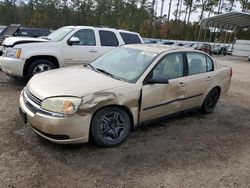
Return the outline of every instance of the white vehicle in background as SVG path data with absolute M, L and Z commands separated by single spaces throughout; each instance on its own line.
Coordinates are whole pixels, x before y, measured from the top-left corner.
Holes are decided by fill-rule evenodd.
M 6 27 L 7 26 L 0 25 L 0 34 Z
M 88 64 L 93 60 L 115 47 L 126 44 L 130 44 L 143 43 L 141 37 L 138 33 L 121 30 L 88 26 L 67 26 L 59 29 L 52 33 L 48 36 L 43 38 L 11 37 L 7 38 L 3 43 L 3 54 L 0 60 L 0 68 L 8 75 L 15 77 L 20 77 L 31 78 L 34 74 L 57 68 L 81 64 Z

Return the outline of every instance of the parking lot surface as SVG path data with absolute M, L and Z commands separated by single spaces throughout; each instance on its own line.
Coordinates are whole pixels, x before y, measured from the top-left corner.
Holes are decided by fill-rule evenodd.
M 218 62 L 233 67 L 234 72 L 230 90 L 226 96 L 221 99 L 213 113 L 206 115 L 199 112 L 186 113 L 171 119 L 140 128 L 133 131 L 125 143 L 118 147 L 112 148 L 100 148 L 93 143 L 71 146 L 56 145 L 38 137 L 28 126 L 23 123 L 18 113 L 19 95 L 26 82 L 10 78 L 0 71 L 0 187 L 129 187 L 249 187 L 250 183 L 250 64 L 246 58 L 230 57 L 217 57 Z

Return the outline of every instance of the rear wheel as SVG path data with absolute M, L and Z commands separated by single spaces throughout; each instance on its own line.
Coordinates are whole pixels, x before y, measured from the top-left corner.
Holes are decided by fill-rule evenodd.
M 91 130 L 93 138 L 97 144 L 102 146 L 111 147 L 119 145 L 127 138 L 130 132 L 131 128 L 131 122 L 127 112 L 122 109 L 118 107 L 108 107 L 102 109 L 95 114 L 92 120 L 91 125 Z
M 47 71 L 53 69 L 55 69 L 56 68 L 54 64 L 49 60 L 45 59 L 39 59 L 41 60 L 36 60 L 33 62 L 31 64 L 28 69 L 28 78 L 30 78 L 36 74 Z
M 208 93 L 207 97 L 206 97 L 201 109 L 204 113 L 209 113 L 213 112 L 214 109 L 218 101 L 220 94 L 218 90 L 218 89 L 215 88 L 213 89 Z

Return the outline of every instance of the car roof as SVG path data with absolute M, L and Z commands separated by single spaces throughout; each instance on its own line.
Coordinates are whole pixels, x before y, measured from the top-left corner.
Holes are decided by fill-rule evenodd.
M 38 28 L 26 27 L 22 26 L 18 28 L 21 30 L 33 30 L 46 31 L 50 31 L 47 29 L 42 28 Z
M 106 27 L 101 27 L 87 26 L 83 26 L 77 25 L 79 26 L 65 26 L 65 28 L 69 28 L 82 29 L 94 29 L 94 28 L 107 30 L 112 31 L 116 31 L 128 33 L 134 34 L 138 34 L 137 32 L 127 31 L 129 30 L 118 29 Z
M 128 45 L 124 45 L 121 47 L 126 47 L 139 50 L 151 52 L 159 54 L 164 52 L 173 51 L 197 51 L 195 50 L 191 50 L 188 48 L 186 48 L 178 46 L 169 46 L 158 44 L 130 44 Z

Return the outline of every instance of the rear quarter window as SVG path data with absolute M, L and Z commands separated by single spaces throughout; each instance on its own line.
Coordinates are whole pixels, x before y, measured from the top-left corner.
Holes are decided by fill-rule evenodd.
M 135 44 L 142 43 L 138 35 L 136 34 L 127 33 L 123 32 L 120 32 L 120 34 L 125 44 Z

